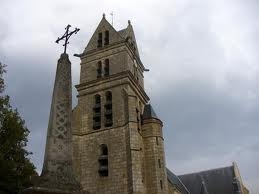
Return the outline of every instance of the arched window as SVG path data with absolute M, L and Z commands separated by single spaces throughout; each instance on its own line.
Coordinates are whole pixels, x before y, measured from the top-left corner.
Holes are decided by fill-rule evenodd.
M 105 111 L 105 127 L 111 127 L 113 125 L 113 121 L 112 106 L 112 94 L 109 90 L 107 93 L 106 91 L 105 97 L 106 95 Z
M 101 96 L 98 94 L 97 93 L 94 97 L 95 105 L 94 103 L 93 112 L 93 129 L 100 129 L 101 127 Z
M 107 29 L 105 32 L 104 45 L 109 45 L 109 31 Z
M 108 149 L 107 145 L 103 144 L 100 147 L 100 155 L 98 160 L 99 162 L 99 168 L 98 173 L 99 171 L 100 176 L 108 176 Z
M 95 103 L 96 105 L 101 103 L 101 96 L 98 94 L 96 94 L 95 97 Z
M 97 78 L 101 78 L 102 76 L 102 62 L 100 61 L 98 61 L 97 66 Z
M 109 59 L 105 59 L 104 73 L 104 76 L 109 76 L 110 72 L 109 74 Z
M 101 146 L 101 156 L 108 156 L 108 150 L 107 145 L 103 144 Z
M 99 33 L 98 34 L 97 46 L 98 48 L 102 47 L 102 33 L 101 32 Z
M 106 94 L 106 103 L 112 103 L 112 94 L 109 90 L 108 92 L 106 92 L 105 96 Z

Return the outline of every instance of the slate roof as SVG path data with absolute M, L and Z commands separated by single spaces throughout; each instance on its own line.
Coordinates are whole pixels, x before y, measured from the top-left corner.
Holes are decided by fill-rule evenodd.
M 182 175 L 178 176 L 182 182 L 187 188 L 191 194 L 235 194 L 234 188 L 233 184 L 235 176 L 234 173 L 234 166 L 229 166 L 231 167 L 227 167 L 209 170 L 196 173 Z
M 144 116 L 141 118 L 146 119 L 154 118 L 159 119 L 156 114 L 154 110 L 151 105 L 152 104 L 146 104 L 144 108 L 143 115 Z
M 123 29 L 117 32 L 122 36 L 122 37 L 126 39 L 127 35 L 127 28 L 125 29 Z
M 131 37 L 135 44 L 136 54 L 139 59 L 139 53 L 136 41 L 136 38 L 135 37 L 133 28 L 129 20 L 128 22 L 128 24 L 127 28 L 117 31 L 120 36 L 126 40 L 127 39 L 130 37 Z
M 172 172 L 168 169 L 167 170 L 167 175 L 168 181 L 172 184 L 180 191 L 181 191 L 182 194 L 190 194 L 190 192 L 188 190 L 177 176 Z

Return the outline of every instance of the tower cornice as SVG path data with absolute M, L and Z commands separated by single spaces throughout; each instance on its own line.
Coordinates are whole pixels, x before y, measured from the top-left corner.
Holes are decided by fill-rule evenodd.
M 107 89 L 115 87 L 115 86 L 129 84 L 134 91 L 139 94 L 146 103 L 149 101 L 149 97 L 148 96 L 142 87 L 140 86 L 135 78 L 130 71 L 125 71 L 118 73 L 110 76 L 83 83 L 79 84 L 75 86 L 79 94 L 78 93 L 78 97 L 79 97 L 93 93 L 95 93 L 102 90 L 107 90 Z M 101 88 L 96 89 L 94 88 L 98 88 L 95 86 L 105 85 L 105 83 L 109 83 L 108 86 L 105 86 Z M 118 82 L 116 81 L 121 80 Z

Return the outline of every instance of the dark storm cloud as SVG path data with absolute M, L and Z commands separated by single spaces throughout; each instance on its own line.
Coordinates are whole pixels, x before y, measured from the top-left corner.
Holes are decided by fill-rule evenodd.
M 168 87 L 167 91 L 162 92 L 157 95 L 151 95 L 153 105 L 156 109 L 158 114 L 164 122 L 164 131 L 167 162 L 169 167 L 179 174 L 188 173 L 222 166 L 231 165 L 231 161 L 236 161 L 239 165 L 245 183 L 249 183 L 252 191 L 256 191 L 257 187 L 258 173 L 254 170 L 258 168 L 259 151 L 258 147 L 259 143 L 258 132 L 258 110 L 259 104 L 258 99 L 250 101 L 243 101 L 235 99 L 230 92 L 215 88 L 213 85 L 195 80 L 186 80 L 173 87 Z M 161 84 L 167 84 L 162 82 Z
M 5 63 L 8 64 L 7 69 L 6 81 L 7 83 L 6 88 L 7 92 L 11 97 L 11 102 L 14 107 L 18 108 L 18 110 L 21 115 L 25 120 L 28 127 L 30 131 L 30 140 L 28 145 L 28 149 L 33 152 L 32 158 L 34 162 L 38 169 L 41 169 L 44 152 L 45 143 L 48 121 L 49 114 L 51 102 L 52 92 L 55 76 L 56 67 L 56 63 L 59 56 L 54 56 L 54 54 L 49 54 L 48 57 L 44 57 L 40 54 L 36 53 L 33 53 L 33 49 L 30 49 L 31 53 L 27 56 L 22 53 L 17 52 L 11 54 L 16 56 L 11 58 Z M 74 105 L 76 100 L 74 97 Z M 75 88 L 74 91 L 74 96 L 75 98 Z M 10 56 L 4 55 L 8 58 Z
M 32 159 L 40 173 L 43 159 L 46 133 L 57 59 L 63 47 L 54 43 L 55 39 L 63 34 L 64 27 L 69 23 L 81 29 L 77 36 L 73 37 L 68 49 L 71 54 L 82 52 L 95 29 L 102 16 L 102 12 L 106 12 L 106 18 L 110 21 L 109 11 L 114 11 L 115 15 L 114 19 L 115 29 L 126 28 L 128 18 L 132 20 L 142 60 L 146 67 L 152 70 L 145 75 L 145 84 L 147 92 L 156 111 L 164 123 L 164 130 L 167 164 L 175 172 L 179 174 L 230 165 L 232 161 L 237 161 L 243 178 L 252 194 L 259 193 L 258 183 L 259 179 L 257 172 L 259 157 L 259 127 L 259 91 L 258 87 L 259 79 L 258 61 L 259 39 L 258 12 L 259 4 L 258 0 L 219 0 L 215 1 L 199 0 L 195 1 L 185 0 L 166 0 L 162 3 L 156 0 L 142 1 L 98 1 L 90 3 L 78 0 L 71 2 L 58 0 L 54 2 L 49 0 L 38 2 L 32 0 L 20 1 L 1 1 L 0 12 L 0 26 L 4 26 L 4 30 L 0 30 L 0 60 L 8 65 L 7 82 L 7 92 L 11 97 L 12 103 L 18 110 L 26 121 L 27 126 L 31 131 L 28 149 L 34 152 Z M 79 79 L 80 61 L 70 55 L 72 63 L 73 85 L 77 84 Z M 73 89 L 73 104 L 76 104 L 76 90 Z
M 258 39 L 256 33 L 258 29 L 257 21 L 254 16 L 247 18 L 247 14 L 252 16 L 255 12 L 249 13 L 245 12 L 241 0 L 229 7 L 220 7 L 221 2 L 214 5 L 207 2 L 203 7 L 192 1 L 183 10 L 176 13 L 170 21 L 170 26 L 164 25 L 160 29 L 164 34 L 162 38 L 154 36 L 152 40 L 148 39 L 141 45 L 153 45 L 143 49 L 146 62 L 151 71 L 146 74 L 146 84 L 148 92 L 151 96 L 151 101 L 164 122 L 164 129 L 167 163 L 169 167 L 179 174 L 203 170 L 222 166 L 231 165 L 231 161 L 236 161 L 240 167 L 243 178 L 252 193 L 257 193 L 259 177 L 254 170 L 259 168 L 257 161 L 259 161 L 259 151 L 254 149 L 259 143 L 258 133 L 259 119 L 258 78 L 259 74 L 258 67 Z M 254 4 L 246 3 L 245 10 L 251 12 L 254 8 Z M 214 9 L 217 6 L 224 10 Z
M 213 151 L 214 154 L 219 153 L 225 153 L 233 150 L 236 146 L 240 145 L 240 141 L 245 142 L 258 138 L 256 136 L 258 132 L 258 122 L 248 115 L 254 114 L 253 108 L 247 109 L 246 105 L 235 101 L 229 94 L 224 91 L 218 90 L 209 85 L 205 85 L 204 83 L 199 83 L 189 80 L 188 82 L 182 83 L 173 88 L 171 92 L 169 91 L 161 94 L 162 97 L 154 97 L 153 102 L 157 108 L 162 118 L 165 122 L 166 133 L 168 134 L 166 139 L 170 144 L 167 144 L 169 151 L 177 152 L 176 160 L 187 160 L 199 155 L 201 156 L 209 152 Z M 170 149 L 171 144 L 179 145 L 183 149 Z M 191 144 L 186 144 L 187 141 Z M 174 159 L 174 154 L 171 155 Z

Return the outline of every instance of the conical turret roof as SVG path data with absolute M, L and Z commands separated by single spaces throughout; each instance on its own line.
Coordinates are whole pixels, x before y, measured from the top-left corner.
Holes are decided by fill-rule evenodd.
M 150 105 L 152 104 L 146 104 L 144 108 L 143 117 L 143 119 L 147 119 L 154 118 L 159 119 L 154 110 L 152 106 Z

